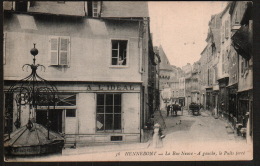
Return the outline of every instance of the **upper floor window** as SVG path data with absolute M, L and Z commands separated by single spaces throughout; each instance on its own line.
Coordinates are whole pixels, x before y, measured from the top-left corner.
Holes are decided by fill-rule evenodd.
M 238 15 L 238 11 L 236 11 L 235 14 L 235 21 L 234 19 L 235 24 L 239 24 Z
M 127 47 L 128 41 L 126 40 L 113 40 L 111 41 L 112 45 L 112 52 L 111 65 L 126 66 L 128 62 L 127 55 Z
M 70 37 L 66 36 L 51 36 L 49 41 L 50 43 L 49 49 L 50 55 L 50 65 L 69 65 L 70 57 Z
M 228 39 L 229 35 L 229 20 L 226 20 L 225 23 L 225 38 Z
M 15 6 L 15 10 L 18 11 L 22 12 L 26 12 L 27 10 L 30 5 L 28 1 L 20 0 L 19 1 L 15 1 L 14 6 Z
M 99 17 L 100 13 L 100 10 L 101 6 L 100 1 L 88 1 L 87 4 L 87 10 L 88 16 L 93 17 Z
M 92 10 L 93 14 L 92 13 L 93 17 L 98 17 L 98 2 L 97 1 L 93 1 L 92 4 L 92 8 L 93 12 Z
M 249 61 L 243 58 L 242 57 L 241 66 L 241 77 L 246 77 L 246 76 L 248 73 Z

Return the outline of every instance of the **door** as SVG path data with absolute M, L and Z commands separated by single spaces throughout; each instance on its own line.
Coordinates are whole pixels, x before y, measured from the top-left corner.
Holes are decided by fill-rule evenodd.
M 50 130 L 57 132 L 62 132 L 62 111 L 64 110 L 60 109 L 55 109 L 57 110 L 49 110 L 49 119 L 51 123 L 50 128 Z M 36 115 L 36 123 L 40 124 L 46 127 L 48 121 L 47 118 L 47 110 L 37 110 Z

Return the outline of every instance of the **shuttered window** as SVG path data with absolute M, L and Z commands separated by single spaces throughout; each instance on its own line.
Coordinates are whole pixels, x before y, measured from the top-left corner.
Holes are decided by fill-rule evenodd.
M 50 37 L 50 64 L 53 65 L 69 65 L 69 59 L 70 53 L 69 55 L 70 45 L 70 38 L 68 37 L 63 37 L 54 36 Z

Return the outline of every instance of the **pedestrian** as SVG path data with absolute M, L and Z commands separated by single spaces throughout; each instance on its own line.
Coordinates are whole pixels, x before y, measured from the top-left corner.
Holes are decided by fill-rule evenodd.
M 170 106 L 171 105 L 167 106 L 166 110 L 167 108 L 167 118 L 169 115 L 170 110 Z
M 154 148 L 161 148 L 163 147 L 163 143 L 162 140 L 165 136 L 162 134 L 162 130 L 160 124 L 156 123 L 154 126 L 153 137 L 153 143 L 152 143 Z

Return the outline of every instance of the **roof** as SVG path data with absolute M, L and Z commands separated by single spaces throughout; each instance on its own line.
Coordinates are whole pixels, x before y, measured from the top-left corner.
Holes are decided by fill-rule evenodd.
M 102 6 L 101 17 L 149 17 L 148 6 L 148 2 L 144 1 L 102 1 Z
M 161 59 L 160 68 L 159 66 L 160 70 L 170 70 L 171 72 L 172 68 L 171 65 L 162 47 L 163 46 L 159 46 L 158 50 L 159 48 L 159 55 Z
M 84 5 L 85 7 L 84 1 L 74 1 L 76 2 L 71 1 L 67 1 L 64 3 L 57 3 L 57 1 L 34 1 L 34 5 L 33 6 L 29 8 L 28 12 L 43 13 L 53 14 L 62 15 L 81 16 L 85 16 L 85 12 Z
M 206 50 L 207 48 L 207 44 L 201 53 L 200 52 L 201 56 Z

